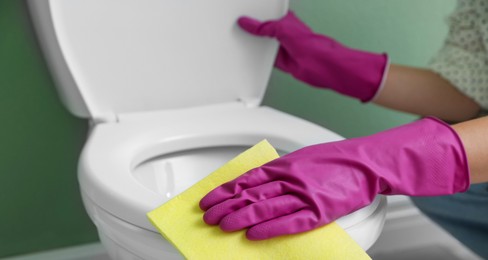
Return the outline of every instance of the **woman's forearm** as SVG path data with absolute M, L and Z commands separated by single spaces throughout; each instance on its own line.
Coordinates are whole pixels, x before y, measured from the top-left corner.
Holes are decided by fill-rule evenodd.
M 465 149 L 471 174 L 471 183 L 475 183 L 488 182 L 488 117 L 484 117 L 473 120 L 471 120 L 454 125 L 453 128 L 460 137 Z
M 475 117 L 480 109 L 479 105 L 459 91 L 449 82 L 430 70 L 410 67 L 392 64 L 390 66 L 385 85 L 373 102 L 379 105 L 393 109 L 415 114 L 426 116 L 435 116 L 441 119 L 452 122 L 459 122 L 471 119 Z

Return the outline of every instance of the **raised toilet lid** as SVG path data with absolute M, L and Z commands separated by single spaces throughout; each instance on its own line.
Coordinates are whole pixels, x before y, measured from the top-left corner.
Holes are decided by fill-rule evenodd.
M 240 29 L 236 23 L 239 16 L 247 15 L 262 19 L 276 19 L 287 11 L 287 0 L 185 0 L 31 0 L 29 4 L 46 56 L 63 100 L 72 113 L 84 117 L 91 117 L 98 121 L 115 121 L 120 114 L 136 112 L 160 110 L 242 101 L 252 105 L 258 105 L 263 97 L 273 65 L 278 45 L 275 40 L 252 36 Z

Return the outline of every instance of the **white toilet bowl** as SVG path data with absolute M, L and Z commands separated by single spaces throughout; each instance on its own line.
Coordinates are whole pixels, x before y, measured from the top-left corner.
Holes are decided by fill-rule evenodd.
M 83 152 L 80 163 L 79 178 L 84 202 L 90 216 L 98 228 L 101 239 L 114 259 L 133 259 L 128 256 L 146 259 L 165 259 L 179 256 L 176 250 L 166 241 L 159 234 L 146 218 L 145 214 L 187 188 L 238 154 L 264 138 L 268 139 L 282 154 L 307 145 L 323 142 L 341 140 L 339 136 L 323 128 L 297 118 L 267 107 L 248 108 L 232 105 L 204 107 L 195 112 L 191 109 L 170 113 L 159 113 L 143 119 L 135 119 L 126 123 L 107 125 L 97 125 L 93 130 Z M 339 224 L 365 249 L 369 248 L 379 235 L 384 221 L 384 199 L 377 199 L 372 205 L 339 220 Z
M 259 106 L 267 84 L 278 46 L 275 42 L 246 35 L 235 26 L 235 21 L 240 15 L 247 14 L 263 19 L 277 18 L 285 12 L 288 3 L 283 0 L 209 0 L 205 1 L 191 0 L 185 2 L 170 0 L 30 0 L 29 5 L 39 38 L 63 101 L 73 114 L 91 119 L 92 127 L 80 160 L 78 174 L 83 200 L 89 216 L 97 226 L 100 237 L 113 259 L 163 259 L 180 258 L 179 254 L 156 230 L 146 218 L 146 214 L 195 183 L 232 158 L 263 139 L 267 139 L 279 152 L 286 153 L 311 144 L 341 140 L 340 136 L 324 128 L 268 107 Z M 371 205 L 338 220 L 339 224 L 365 249 L 369 248 L 380 234 L 384 221 L 386 200 L 379 196 Z

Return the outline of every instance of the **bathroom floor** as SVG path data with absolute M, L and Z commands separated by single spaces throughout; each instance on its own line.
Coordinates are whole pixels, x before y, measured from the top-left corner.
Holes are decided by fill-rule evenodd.
M 410 250 L 396 251 L 385 253 L 379 252 L 374 252 L 370 254 L 371 258 L 375 260 L 389 260 L 393 259 L 398 260 L 426 259 L 433 260 L 463 260 L 467 259 L 473 260 L 482 259 L 473 255 L 467 258 L 465 252 L 461 253 L 453 251 L 453 248 L 449 248 L 442 246 L 430 246 L 428 247 L 421 247 Z M 85 245 L 63 249 L 50 251 L 22 256 L 7 258 L 2 259 L 4 260 L 111 260 L 101 244 L 97 243 Z
M 375 260 L 390 260 L 392 259 L 399 260 L 426 259 L 431 260 L 466 260 L 467 258 L 459 256 L 459 255 L 448 248 L 440 246 L 434 246 L 432 247 L 427 247 L 419 248 L 412 250 L 398 251 L 389 253 L 385 253 L 371 254 L 371 258 Z M 473 255 L 473 258 L 468 258 L 472 260 L 480 259 Z
M 91 243 L 93 244 L 88 244 L 70 247 L 52 250 L 41 252 L 18 256 L 6 258 L 2 258 L 1 260 L 111 260 L 106 251 L 103 247 L 101 243 Z

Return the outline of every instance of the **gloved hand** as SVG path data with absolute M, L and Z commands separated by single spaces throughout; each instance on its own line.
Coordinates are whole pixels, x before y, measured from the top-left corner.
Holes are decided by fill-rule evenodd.
M 464 148 L 457 134 L 446 124 L 434 118 L 427 118 L 416 122 L 375 134 L 371 136 L 305 147 L 252 170 L 229 182 L 218 187 L 205 196 L 200 202 L 201 209 L 205 210 L 204 221 L 211 225 L 219 225 L 223 231 L 233 231 L 248 228 L 247 238 L 251 240 L 261 240 L 281 235 L 299 233 L 319 227 L 370 204 L 377 194 L 400 194 L 416 196 L 431 196 L 451 194 L 466 191 L 470 184 L 468 167 Z
M 287 15 L 278 20 L 263 22 L 247 17 L 242 17 L 238 20 L 238 24 L 249 33 L 259 36 L 274 37 L 280 42 L 280 46 L 275 66 L 292 75 L 297 79 L 316 87 L 331 89 L 348 96 L 354 97 L 364 102 L 370 101 L 375 96 L 383 82 L 388 65 L 388 58 L 386 54 L 375 54 L 349 48 L 327 36 L 316 34 L 301 21 L 290 11 Z

